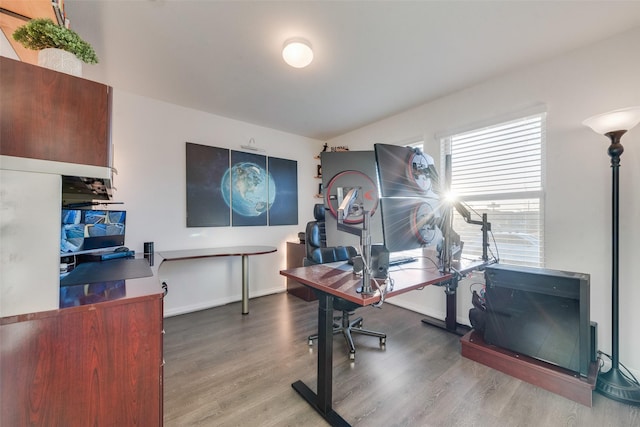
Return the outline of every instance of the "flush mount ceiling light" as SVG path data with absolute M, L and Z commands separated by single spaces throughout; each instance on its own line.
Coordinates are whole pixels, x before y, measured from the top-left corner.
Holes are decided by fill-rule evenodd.
M 303 68 L 309 65 L 313 59 L 313 52 L 310 43 L 303 39 L 290 39 L 285 42 L 282 53 L 284 61 L 289 65 L 295 68 Z

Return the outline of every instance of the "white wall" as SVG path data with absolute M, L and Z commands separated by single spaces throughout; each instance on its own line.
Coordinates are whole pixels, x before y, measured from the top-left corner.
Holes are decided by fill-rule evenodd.
M 329 141 L 329 145 L 347 145 L 352 149 L 371 149 L 373 143 L 401 143 L 417 136 L 425 137 L 427 150 L 436 160 L 440 158 L 439 145 L 435 135 L 500 118 L 539 104 L 546 105 L 548 113 L 545 161 L 546 171 L 545 240 L 546 264 L 548 268 L 589 273 L 591 277 L 591 319 L 599 323 L 599 349 L 611 353 L 611 182 L 610 159 L 607 154 L 608 140 L 582 125 L 584 119 L 598 113 L 640 104 L 640 28 L 591 46 L 574 51 L 555 59 L 493 79 Z M 640 323 L 640 281 L 635 266 L 639 259 L 640 223 L 640 126 L 624 135 L 622 142 L 626 149 L 621 161 L 620 226 L 620 360 L 628 367 L 640 369 L 640 345 L 637 328 Z M 442 289 L 436 288 L 395 297 L 392 302 L 432 316 L 444 318 L 445 298 Z M 467 315 L 470 304 L 469 280 L 461 285 L 458 295 L 458 322 L 469 324 Z
M 2 156 L 0 174 L 0 317 L 47 310 L 57 309 L 59 305 L 59 262 L 61 186 L 60 175 L 48 173 L 37 173 L 4 169 L 6 157 Z
M 285 281 L 278 271 L 286 267 L 286 241 L 297 241 L 297 234 L 312 217 L 312 206 L 318 201 L 312 197 L 317 191 L 316 162 L 313 158 L 322 148 L 322 142 L 169 104 L 114 89 L 112 136 L 114 148 L 114 164 L 119 173 L 114 178 L 115 191 L 114 200 L 124 202 L 123 209 L 128 210 L 126 246 L 142 254 L 144 241 L 155 241 L 155 252 L 185 249 L 243 245 L 269 245 L 278 247 L 277 253 L 249 257 L 251 297 L 286 290 Z M 268 156 L 290 159 L 298 162 L 298 206 L 290 207 L 299 211 L 299 225 L 283 226 L 186 228 L 186 189 L 185 146 L 186 142 L 239 150 L 242 144 L 248 144 L 250 138 L 254 138 L 256 147 L 265 149 Z M 165 300 L 165 315 L 176 314 L 241 300 L 241 257 L 230 257 L 164 263 L 158 268 L 162 258 L 156 255 L 154 268 L 160 279 L 169 283 L 169 292 Z

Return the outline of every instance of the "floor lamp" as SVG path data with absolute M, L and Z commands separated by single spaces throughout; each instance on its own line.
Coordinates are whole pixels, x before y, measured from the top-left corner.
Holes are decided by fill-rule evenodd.
M 596 390 L 607 397 L 631 405 L 640 406 L 640 386 L 634 378 L 625 374 L 620 370 L 618 346 L 619 342 L 619 291 L 618 276 L 619 254 L 619 175 L 620 157 L 623 152 L 623 147 L 620 142 L 621 136 L 640 122 L 640 106 L 614 111 L 595 116 L 586 120 L 582 123 L 597 132 L 610 138 L 611 144 L 608 149 L 608 153 L 611 158 L 612 180 L 612 356 L 612 365 L 609 371 L 599 374 L 596 385 Z

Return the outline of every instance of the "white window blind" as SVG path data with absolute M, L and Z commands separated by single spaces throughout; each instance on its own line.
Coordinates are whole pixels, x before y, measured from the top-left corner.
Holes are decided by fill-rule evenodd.
M 469 207 L 476 219 L 480 219 L 485 212 L 494 232 L 490 236 L 490 252 L 504 263 L 532 266 L 544 266 L 543 187 L 542 151 L 545 134 L 545 114 L 543 113 L 453 135 L 441 139 L 442 153 L 451 155 L 451 191 Z M 453 226 L 463 242 L 463 257 L 476 258 L 482 254 L 482 234 L 479 226 L 468 224 L 455 212 Z

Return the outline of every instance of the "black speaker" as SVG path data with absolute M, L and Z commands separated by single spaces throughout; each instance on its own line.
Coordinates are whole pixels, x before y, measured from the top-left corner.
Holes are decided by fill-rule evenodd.
M 144 254 L 144 258 L 148 260 L 150 266 L 154 266 L 154 243 L 152 242 L 145 242 L 144 244 L 144 248 L 143 252 Z
M 371 266 L 372 274 L 374 278 L 382 279 L 386 279 L 388 277 L 389 261 L 389 253 L 383 245 L 375 244 L 371 246 Z

